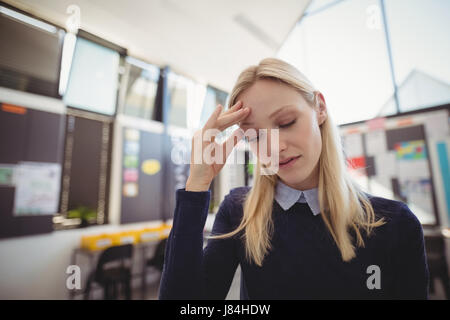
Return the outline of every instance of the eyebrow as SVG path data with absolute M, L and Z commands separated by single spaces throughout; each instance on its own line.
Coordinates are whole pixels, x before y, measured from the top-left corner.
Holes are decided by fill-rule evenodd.
M 272 118 L 276 115 L 284 110 L 289 107 L 296 106 L 293 104 L 288 104 L 290 105 L 285 105 L 279 108 L 268 117 L 271 118 Z M 240 126 L 251 125 L 255 123 L 243 122 L 245 123 L 241 123 Z

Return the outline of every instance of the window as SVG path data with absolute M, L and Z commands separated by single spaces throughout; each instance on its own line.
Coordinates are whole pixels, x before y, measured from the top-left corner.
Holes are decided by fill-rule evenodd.
M 450 43 L 448 33 L 450 26 L 449 14 L 450 10 L 450 2 L 446 0 L 430 0 L 426 1 L 418 0 L 385 0 L 386 8 L 387 23 L 389 29 L 395 75 L 400 111 L 403 112 L 450 103 Z M 396 113 L 394 100 L 392 96 L 385 104 L 382 111 L 383 115 Z
M 203 127 L 208 119 L 216 108 L 219 103 L 226 109 L 226 105 L 228 94 L 225 92 L 215 88 L 211 86 L 208 86 L 206 92 L 201 115 L 200 127 Z
M 329 112 L 337 124 L 352 122 L 373 118 L 394 91 L 389 69 L 389 61 L 387 53 L 381 12 L 378 0 L 347 0 L 345 1 L 335 1 L 333 5 L 327 5 L 327 10 L 316 10 L 305 16 L 296 26 L 279 52 L 278 56 L 294 65 L 310 79 L 317 89 L 323 93 L 328 106 Z
M 76 43 L 67 88 L 64 97 L 64 102 L 69 106 L 94 112 L 109 115 L 115 114 L 117 92 L 119 73 L 118 74 L 120 56 L 118 52 L 100 45 L 88 40 L 78 37 Z
M 125 96 L 123 110 L 122 112 L 127 115 L 152 120 L 155 106 L 155 102 L 159 78 L 160 71 L 158 67 L 144 63 L 138 60 L 128 57 L 126 58 L 126 66 L 128 74 L 128 79 L 126 83 Z
M 188 127 L 187 126 L 187 110 L 189 102 L 189 94 L 193 94 L 192 93 L 193 82 L 190 80 L 174 73 L 170 72 L 168 76 L 168 88 L 169 92 L 168 96 L 170 108 L 169 107 L 168 124 L 184 128 Z
M 450 102 L 450 70 L 449 66 L 450 46 L 448 39 L 450 2 L 443 0 L 359 0 L 313 0 L 303 16 L 278 53 L 279 57 L 295 65 L 311 80 L 318 90 L 323 92 L 329 108 L 329 112 L 338 124 L 342 124 L 419 109 L 446 104 Z M 385 16 L 383 17 L 383 3 Z

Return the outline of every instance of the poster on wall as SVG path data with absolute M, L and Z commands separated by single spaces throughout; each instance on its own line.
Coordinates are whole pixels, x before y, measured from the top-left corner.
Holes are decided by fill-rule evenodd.
M 19 162 L 15 169 L 14 176 L 15 188 L 14 211 L 14 215 L 17 216 L 48 214 L 53 214 L 57 212 L 60 191 L 61 169 L 61 165 L 57 163 L 25 162 Z
M 401 201 L 408 205 L 409 207 L 422 223 L 432 225 L 437 223 L 433 184 L 430 167 L 430 162 L 424 126 L 419 124 L 412 126 L 399 127 L 385 130 L 379 128 L 362 133 L 362 144 L 360 139 L 362 131 L 353 129 L 350 134 L 343 136 L 343 146 L 346 153 L 350 173 L 353 179 L 368 192 L 376 195 Z
M 388 130 L 390 148 L 395 152 L 397 164 L 396 178 L 393 182 L 394 196 L 408 205 L 411 210 L 418 218 L 422 224 L 427 224 L 431 225 L 436 223 L 436 217 L 433 196 L 433 189 L 429 164 L 430 159 L 427 150 L 424 128 L 423 126 L 413 126 L 395 130 L 396 136 L 392 135 Z

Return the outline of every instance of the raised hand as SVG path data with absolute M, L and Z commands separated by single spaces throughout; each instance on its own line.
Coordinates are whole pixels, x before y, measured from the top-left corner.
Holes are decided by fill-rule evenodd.
M 213 179 L 218 174 L 225 164 L 226 160 L 233 149 L 243 136 L 243 132 L 241 128 L 236 129 L 224 143 L 218 144 L 215 140 L 215 136 L 220 132 L 235 124 L 240 122 L 246 118 L 250 113 L 249 107 L 243 108 L 243 102 L 239 101 L 229 109 L 222 113 L 223 107 L 219 104 L 207 121 L 203 128 L 195 132 L 192 141 L 190 169 L 190 174 L 187 181 L 185 191 L 207 191 Z M 213 150 L 212 154 L 212 159 L 206 158 L 203 150 Z M 203 142 L 204 136 L 209 136 L 212 138 Z M 223 151 L 216 155 L 214 151 L 219 149 Z

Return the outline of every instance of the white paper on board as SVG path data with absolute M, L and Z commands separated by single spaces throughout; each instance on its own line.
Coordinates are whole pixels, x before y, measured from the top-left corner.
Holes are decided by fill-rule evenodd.
M 427 159 L 418 159 L 414 160 L 397 160 L 398 170 L 398 175 L 399 179 L 405 180 L 411 178 L 429 178 L 430 174 Z
M 364 155 L 363 150 L 362 135 L 360 134 L 350 134 L 343 137 L 343 145 L 345 152 L 347 158 L 359 157 Z
M 396 152 L 394 151 L 390 151 L 392 152 L 386 152 L 378 154 L 374 156 L 375 162 L 375 166 L 376 174 L 377 176 L 390 177 L 396 176 L 398 173 L 397 165 Z
M 57 163 L 21 162 L 20 162 L 16 168 L 14 177 L 16 186 L 15 192 L 14 209 L 14 215 L 55 214 L 58 209 L 61 174 L 61 165 Z
M 441 110 L 443 111 L 433 113 L 432 115 L 426 117 L 424 121 L 427 138 L 446 138 L 449 134 L 449 122 L 448 118 L 449 116 L 447 110 Z
M 373 131 L 367 132 L 365 136 L 366 140 L 366 147 L 367 155 L 372 156 L 387 152 L 387 149 L 386 134 L 384 130 L 375 130 L 377 131 Z

